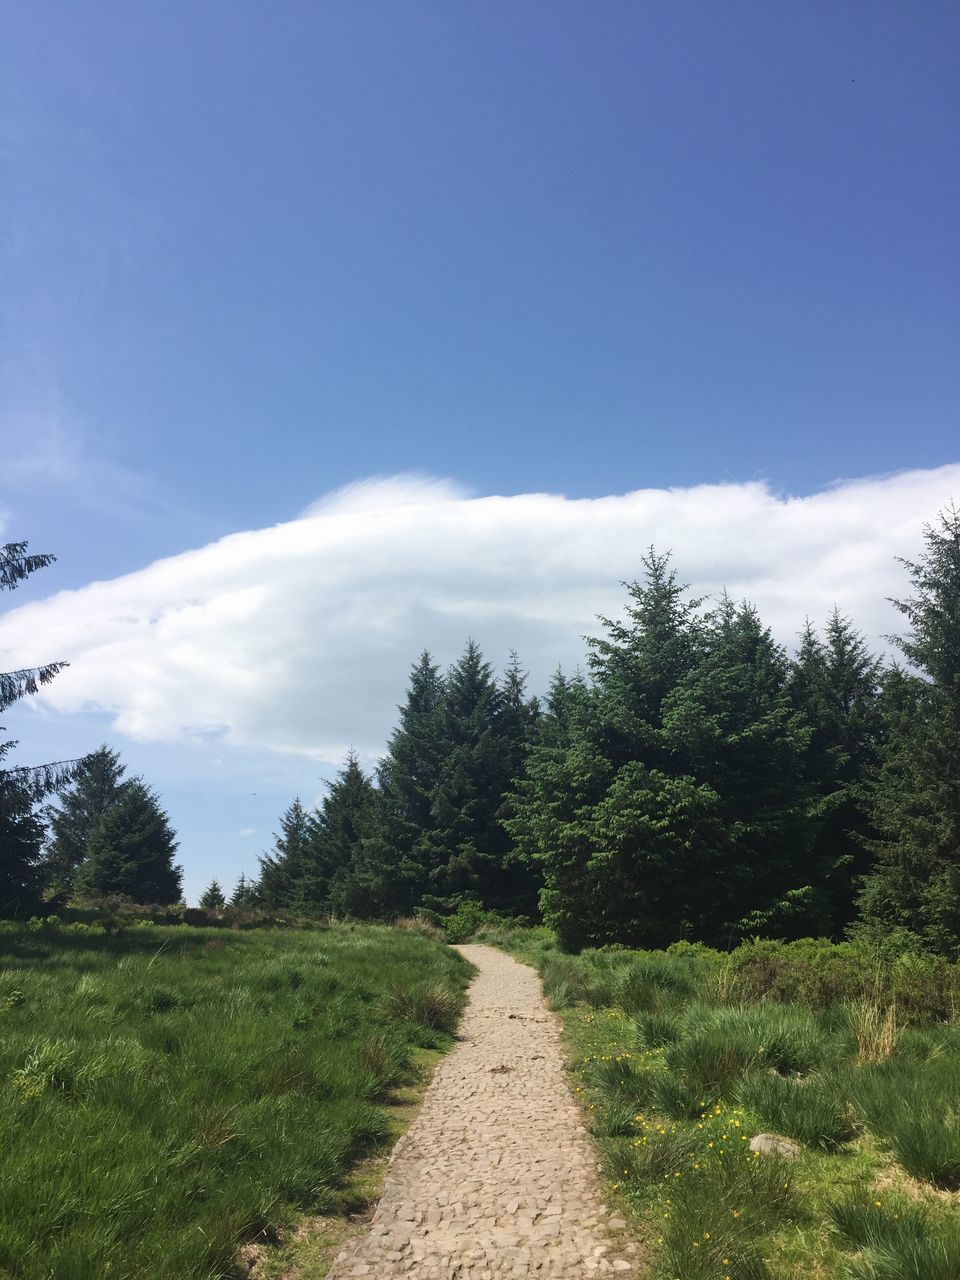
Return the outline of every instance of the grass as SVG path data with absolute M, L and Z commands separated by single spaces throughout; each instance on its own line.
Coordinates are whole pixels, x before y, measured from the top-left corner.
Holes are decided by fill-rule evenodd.
M 349 1172 L 358 1159 L 390 1136 L 389 1099 L 415 1076 L 423 1049 L 445 1046 L 459 1011 L 468 968 L 452 950 L 411 932 L 371 926 L 339 926 L 311 931 L 237 931 L 141 926 L 109 934 L 95 929 L 0 926 L 0 1274 L 22 1280 L 147 1280 L 212 1280 L 234 1274 L 238 1251 L 245 1241 L 271 1242 L 302 1214 L 331 1214 L 341 1207 Z
M 493 930 L 483 939 L 500 944 L 541 969 L 549 1002 L 563 1017 L 575 1088 L 588 1114 L 610 1191 L 654 1255 L 653 1277 L 668 1280 L 959 1280 L 960 1270 L 960 1031 L 954 1020 L 959 969 L 922 957 L 871 957 L 851 945 L 750 943 L 727 958 L 687 944 L 650 954 L 615 949 L 562 956 L 546 931 Z M 761 1132 L 782 1134 L 802 1144 L 798 1158 L 789 1161 L 750 1153 L 750 1138 Z

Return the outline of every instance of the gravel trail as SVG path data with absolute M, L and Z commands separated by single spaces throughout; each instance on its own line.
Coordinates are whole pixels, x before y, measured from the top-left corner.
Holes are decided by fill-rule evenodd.
M 417 1118 L 394 1149 L 384 1190 L 368 1233 L 336 1260 L 328 1279 L 412 1277 L 416 1280 L 485 1280 L 527 1276 L 565 1280 L 587 1276 L 635 1276 L 637 1271 L 636 1246 L 622 1243 L 622 1220 L 608 1216 L 596 1173 L 597 1158 L 565 1080 L 557 1019 L 546 1007 L 536 973 L 490 946 L 471 945 L 458 948 L 478 969 L 460 1028 L 460 1042 L 440 1063 Z

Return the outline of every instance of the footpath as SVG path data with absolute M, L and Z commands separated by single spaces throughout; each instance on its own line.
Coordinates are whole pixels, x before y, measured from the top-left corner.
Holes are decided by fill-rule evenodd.
M 478 969 L 460 1027 L 459 1043 L 440 1063 L 417 1118 L 394 1149 L 384 1190 L 368 1232 L 336 1259 L 328 1280 L 411 1278 L 415 1280 L 498 1280 L 502 1277 L 536 1276 L 544 1280 L 581 1280 L 586 1276 L 616 1276 L 631 1280 L 638 1270 L 638 1248 L 617 1238 L 625 1223 L 607 1213 L 596 1171 L 597 1157 L 565 1079 L 558 1021 L 545 1005 L 538 976 L 527 966 L 488 946 L 469 945 L 458 948 Z

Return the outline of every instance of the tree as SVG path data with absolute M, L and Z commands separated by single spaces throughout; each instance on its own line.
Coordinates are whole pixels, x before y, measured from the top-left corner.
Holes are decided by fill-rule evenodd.
M 861 634 L 835 608 L 821 638 L 807 621 L 790 675 L 790 689 L 794 705 L 805 714 L 812 731 L 807 765 L 811 789 L 811 816 L 816 831 L 810 856 L 826 895 L 832 933 L 837 936 L 854 918 L 858 883 L 872 862 L 865 843 L 876 835 L 867 810 L 865 784 L 878 759 L 882 735 L 880 691 L 882 664 L 870 653 Z
M 399 709 L 401 721 L 391 736 L 386 753 L 377 769 L 381 823 L 375 848 L 368 844 L 368 879 L 372 874 L 380 881 L 380 892 L 398 912 L 409 913 L 429 887 L 430 854 L 427 841 L 434 826 L 433 804 L 447 750 L 443 719 L 444 680 L 426 649 L 412 669 L 405 702 Z
M 0 741 L 0 914 L 14 914 L 31 909 L 38 903 L 41 884 L 40 855 L 44 827 L 36 811 L 37 804 L 52 791 L 68 783 L 76 774 L 83 762 L 76 760 L 33 766 L 3 767 L 3 761 L 16 745 L 16 740 Z M 0 714 L 24 696 L 34 694 L 67 665 L 62 662 L 51 662 L 41 666 L 0 673 Z M 25 541 L 0 546 L 0 589 L 12 590 L 29 575 L 53 562 L 53 555 L 28 555 Z
M 281 831 L 274 834 L 274 850 L 260 858 L 260 875 L 255 889 L 257 901 L 262 905 L 272 909 L 294 909 L 303 907 L 312 856 L 311 824 L 308 814 L 297 796 L 281 818 Z
M 173 856 L 178 846 L 174 833 L 155 793 L 137 777 L 126 784 L 122 798 L 103 815 L 90 836 L 87 857 L 75 876 L 77 892 L 91 896 L 119 895 L 136 902 L 164 904 L 179 901 L 181 893 L 182 868 L 173 864 Z
M 363 843 L 373 834 L 377 819 L 377 793 L 372 781 L 363 770 L 355 753 L 351 751 L 342 767 L 328 789 L 311 821 L 311 861 L 308 885 L 308 901 L 325 910 L 349 912 L 351 898 L 360 890 L 356 878 Z
M 225 896 L 221 887 L 216 879 L 213 879 L 202 895 L 199 903 L 200 907 L 207 909 L 218 909 L 223 908 L 226 904 Z
M 864 884 L 859 903 L 865 922 L 882 930 L 899 927 L 912 931 L 927 945 L 950 956 L 960 955 L 960 511 L 951 505 L 924 529 L 924 555 L 916 562 L 901 559 L 915 591 L 910 598 L 892 601 L 910 624 L 906 635 L 890 637 L 914 670 L 894 669 L 883 683 L 883 714 L 886 731 L 882 759 L 870 789 L 870 814 L 879 835 L 868 843 L 876 861 Z
M 244 873 L 241 873 L 230 899 L 230 906 L 240 908 L 250 908 L 257 905 L 257 892 L 255 882 L 248 880 Z
M 459 661 L 450 669 L 445 682 L 442 723 L 445 752 L 431 807 L 432 827 L 424 843 L 427 859 L 427 906 L 431 899 L 443 906 L 466 896 L 478 898 L 489 906 L 509 909 L 512 904 L 509 877 L 503 874 L 511 851 L 511 840 L 500 820 L 502 805 L 513 778 L 513 746 L 504 728 L 503 695 L 477 645 L 470 639 Z
M 43 866 L 44 876 L 48 885 L 57 890 L 66 890 L 71 887 L 77 869 L 87 856 L 91 836 L 103 817 L 122 799 L 128 783 L 123 780 L 126 769 L 116 752 L 105 744 L 86 758 L 73 781 L 60 793 L 59 804 L 46 806 L 45 814 L 49 835 Z

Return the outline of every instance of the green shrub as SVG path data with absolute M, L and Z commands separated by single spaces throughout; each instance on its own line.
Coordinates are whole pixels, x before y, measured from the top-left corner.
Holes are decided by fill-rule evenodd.
M 740 1083 L 736 1092 L 738 1101 L 748 1110 L 758 1117 L 763 1126 L 812 1147 L 831 1150 L 853 1139 L 856 1134 L 848 1077 L 842 1073 L 817 1073 L 803 1080 L 785 1078 L 769 1071 L 749 1073 Z
M 831 1216 L 835 1226 L 845 1242 L 855 1247 L 859 1255 L 848 1262 L 848 1273 L 855 1280 L 955 1280 L 960 1274 L 960 1222 L 946 1217 L 935 1219 L 928 1208 L 899 1198 L 881 1202 L 873 1196 L 862 1195 L 832 1206 Z
M 737 1009 L 723 1008 L 709 1010 L 699 1006 L 689 1007 L 684 1016 L 685 1036 L 664 1050 L 665 1065 L 690 1092 L 699 1092 L 706 1101 L 731 1097 L 736 1084 L 750 1071 L 769 1068 L 781 1073 L 806 1072 L 822 1063 L 830 1050 L 829 1036 L 807 1011 L 766 1004 Z
M 386 1006 L 391 1016 L 402 1019 L 428 1030 L 449 1033 L 455 1030 L 463 1002 L 446 986 L 438 982 L 424 982 L 406 986 L 396 985 L 387 997 Z
M 854 1077 L 854 1099 L 870 1129 L 888 1142 L 898 1161 L 908 1173 L 941 1189 L 952 1190 L 960 1188 L 960 1077 L 954 1057 L 942 1056 L 920 1065 L 905 1060 L 889 1059 L 881 1065 L 858 1072 Z

